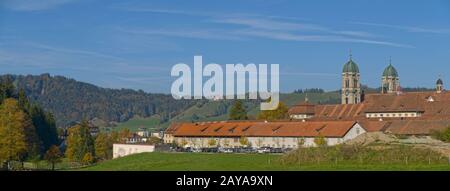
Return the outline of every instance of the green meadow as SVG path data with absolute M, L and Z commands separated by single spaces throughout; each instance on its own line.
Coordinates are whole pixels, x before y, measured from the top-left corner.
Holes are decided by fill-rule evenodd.
M 333 162 L 323 162 L 319 164 L 283 164 L 281 159 L 282 155 L 268 154 L 221 154 L 199 153 L 156 153 L 146 153 L 138 154 L 116 159 L 99 163 L 93 166 L 81 169 L 91 171 L 287 171 L 346 171 L 350 170 L 369 171 L 425 171 L 431 170 L 434 171 L 450 171 L 450 164 L 392 164 L 387 165 L 379 164 L 360 164 L 353 162 L 341 162 L 337 164 Z

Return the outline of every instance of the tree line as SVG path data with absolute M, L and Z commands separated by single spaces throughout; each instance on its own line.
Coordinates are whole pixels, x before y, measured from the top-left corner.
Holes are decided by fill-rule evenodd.
M 55 145 L 59 145 L 58 136 L 54 118 L 52 114 L 44 110 L 38 105 L 31 102 L 27 97 L 23 89 L 17 91 L 11 79 L 1 80 L 0 87 L 0 167 L 6 166 L 10 169 L 10 162 L 13 161 L 37 160 L 42 159 L 50 148 Z
M 256 118 L 256 119 L 265 120 L 278 120 L 287 119 L 289 118 L 288 113 L 288 108 L 283 102 L 279 102 L 277 109 L 273 110 L 264 110 L 259 112 Z M 230 110 L 229 115 L 229 120 L 247 120 L 252 118 L 248 116 L 248 109 L 245 105 L 241 100 L 235 100 Z

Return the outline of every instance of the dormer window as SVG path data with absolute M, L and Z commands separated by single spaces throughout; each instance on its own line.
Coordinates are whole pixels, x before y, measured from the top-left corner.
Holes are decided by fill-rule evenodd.
M 432 96 L 430 96 L 427 98 L 427 102 L 434 102 L 435 101 Z

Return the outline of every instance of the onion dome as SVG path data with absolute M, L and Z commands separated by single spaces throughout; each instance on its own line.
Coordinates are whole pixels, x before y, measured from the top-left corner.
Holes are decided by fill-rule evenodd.
M 385 69 L 383 73 L 383 77 L 398 77 L 398 73 L 396 69 L 391 65 L 393 64 L 388 64 L 390 65 L 386 68 Z
M 359 69 L 358 65 L 354 62 L 353 61 L 351 58 L 344 66 L 343 71 L 343 73 L 359 73 Z

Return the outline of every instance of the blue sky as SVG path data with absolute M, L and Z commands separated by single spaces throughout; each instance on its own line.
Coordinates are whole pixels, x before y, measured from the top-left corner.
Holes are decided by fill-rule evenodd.
M 382 70 L 389 64 L 389 56 L 399 73 L 402 86 L 415 87 L 419 86 L 432 87 L 440 74 L 445 82 L 450 82 L 450 1 L 413 1 L 409 0 L 387 1 L 330 1 L 264 0 L 208 1 L 178 1 L 58 0 L 1 0 L 0 5 L 0 74 L 36 74 L 47 73 L 65 76 L 104 87 L 141 89 L 148 92 L 169 92 L 171 83 L 175 78 L 170 77 L 170 68 L 180 62 L 193 65 L 193 55 L 202 55 L 204 63 L 233 64 L 280 64 L 280 89 L 285 92 L 300 88 L 318 87 L 330 90 L 340 89 L 340 74 L 343 64 L 348 60 L 350 48 L 361 71 L 362 83 L 374 87 L 379 87 Z

